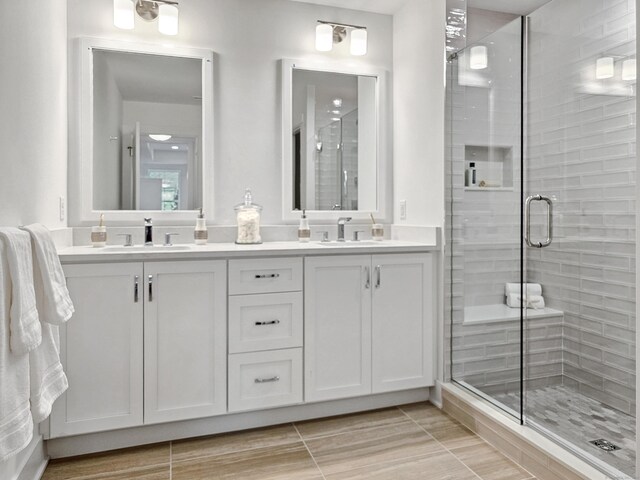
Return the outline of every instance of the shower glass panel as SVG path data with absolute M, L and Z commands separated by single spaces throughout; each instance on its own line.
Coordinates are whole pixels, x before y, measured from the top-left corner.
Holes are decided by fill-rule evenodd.
M 447 106 L 449 136 L 447 202 L 449 225 L 447 233 L 451 364 L 451 379 L 481 396 L 616 479 L 637 479 L 635 418 L 636 338 L 635 226 L 636 216 L 636 103 L 635 0 L 553 0 L 523 19 L 517 20 L 452 56 L 449 63 Z M 513 283 L 511 296 L 505 285 Z
M 449 83 L 448 114 L 450 118 L 450 174 L 451 222 L 450 226 L 452 301 L 452 378 L 493 402 L 519 419 L 521 412 L 521 313 L 519 308 L 509 308 L 505 303 L 505 284 L 519 284 L 521 277 L 521 41 L 522 20 L 517 19 L 477 44 L 470 45 L 453 57 L 448 69 Z M 497 395 L 501 395 L 501 402 L 496 401 Z
M 526 280 L 542 284 L 546 310 L 526 309 L 525 422 L 540 429 L 604 467 L 611 467 L 635 479 L 635 466 L 635 226 L 636 144 L 635 1 L 554 0 L 528 16 L 527 98 L 525 196 L 542 195 L 553 202 L 553 235 L 549 247 L 535 248 L 536 242 L 546 241 L 548 224 L 545 202 L 531 202 L 531 246 L 525 247 Z M 605 450 L 589 442 L 605 439 Z M 546 313 L 543 321 L 533 317 L 540 311 Z M 621 449 L 607 451 L 610 442 Z
M 358 210 L 358 142 L 359 138 L 358 125 L 358 109 L 356 108 L 342 117 L 318 129 L 317 137 L 315 186 L 316 198 L 316 206 L 321 210 Z

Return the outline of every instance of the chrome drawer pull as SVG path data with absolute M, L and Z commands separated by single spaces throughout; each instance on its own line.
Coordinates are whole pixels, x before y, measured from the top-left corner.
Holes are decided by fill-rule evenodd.
M 137 274 L 134 278 L 134 303 L 138 303 L 139 299 L 139 277 Z
M 276 319 L 277 320 L 265 321 L 256 321 L 255 324 L 257 326 L 262 326 L 275 325 L 280 323 L 280 320 Z
M 274 377 L 262 379 L 258 378 L 255 379 L 255 383 L 259 384 L 266 383 L 277 382 L 281 379 L 280 378 L 279 376 L 274 376 Z
M 257 279 L 265 279 L 276 278 L 280 277 L 280 274 L 278 273 L 274 273 L 272 274 L 256 274 L 255 277 Z
M 153 275 L 148 275 L 148 298 L 149 302 L 152 302 L 153 300 Z

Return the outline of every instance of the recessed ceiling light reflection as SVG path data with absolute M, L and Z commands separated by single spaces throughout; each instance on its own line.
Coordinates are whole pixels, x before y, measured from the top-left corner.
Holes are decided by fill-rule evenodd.
M 154 140 L 163 142 L 168 140 L 172 138 L 172 136 L 171 135 L 163 134 L 150 134 L 149 137 Z

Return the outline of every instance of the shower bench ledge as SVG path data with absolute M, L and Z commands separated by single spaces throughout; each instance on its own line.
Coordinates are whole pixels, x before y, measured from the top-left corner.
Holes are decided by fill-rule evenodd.
M 504 304 L 494 304 L 488 305 L 465 307 L 463 325 L 472 325 L 516 321 L 520 319 L 520 308 L 511 308 Z M 526 309 L 526 319 L 535 319 L 559 317 L 563 317 L 564 312 L 551 308 L 546 307 L 542 309 Z

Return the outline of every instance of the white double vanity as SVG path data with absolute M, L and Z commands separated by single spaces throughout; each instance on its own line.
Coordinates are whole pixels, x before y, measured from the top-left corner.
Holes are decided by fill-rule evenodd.
M 330 401 L 351 398 L 348 411 L 363 410 L 387 403 L 425 398 L 424 388 L 434 384 L 434 248 L 410 242 L 386 241 L 375 244 L 348 242 L 344 245 L 312 243 L 276 242 L 253 246 L 210 244 L 202 247 L 188 246 L 175 250 L 110 248 L 70 247 L 60 254 L 76 314 L 60 332 L 62 361 L 69 379 L 70 389 L 55 403 L 47 435 L 52 455 L 64 456 L 126 445 L 231 430 L 320 415 L 318 410 L 288 410 L 284 407 L 326 402 L 321 414 L 342 413 L 346 405 L 332 407 Z M 101 440 L 83 435 L 116 430 L 115 436 Z M 148 425 L 173 423 L 161 433 L 145 430 Z M 400 397 L 380 397 L 383 403 L 375 403 L 376 394 L 400 391 Z M 193 419 L 209 419 L 201 428 L 194 428 Z M 258 410 L 259 416 L 229 415 Z
M 230 129 L 226 101 L 240 65 L 231 57 L 205 49 L 72 35 L 74 93 L 70 105 L 70 224 L 74 225 L 74 246 L 59 252 L 76 313 L 60 331 L 62 362 L 71 386 L 57 402 L 44 431 L 48 452 L 53 458 L 325 416 L 425 400 L 434 384 L 437 242 L 373 241 L 368 234 L 372 225 L 393 224 L 392 172 L 391 50 L 386 49 L 357 60 L 333 55 L 330 61 L 300 52 L 300 57 L 256 58 L 251 67 L 273 91 L 255 105 L 238 97 L 233 114 L 248 108 L 247 119 L 266 117 L 261 128 L 281 124 L 278 152 L 251 163 L 242 157 L 243 146 Z M 263 210 L 264 245 L 232 244 L 233 208 L 248 186 Z M 151 217 L 168 236 L 180 229 L 179 246 L 122 246 L 142 243 L 144 217 Z M 196 247 L 190 237 L 201 206 L 207 216 L 210 244 Z M 106 248 L 84 247 L 103 212 L 108 232 Z M 336 225 L 352 219 L 346 242 L 316 242 Z M 295 226 L 305 210 L 313 242 L 269 241 L 295 238 Z M 390 19 L 365 14 L 377 31 L 391 39 Z M 225 94 L 216 93 L 215 78 L 227 79 Z M 248 129 L 244 141 L 255 142 Z

